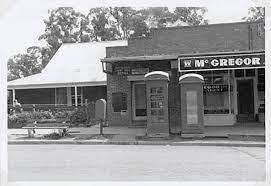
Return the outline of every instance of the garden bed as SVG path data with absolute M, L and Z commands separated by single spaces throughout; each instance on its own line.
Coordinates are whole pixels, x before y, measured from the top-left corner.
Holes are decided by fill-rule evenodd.
M 27 126 L 59 126 L 80 127 L 89 127 L 93 125 L 95 125 L 95 120 L 89 117 L 84 108 L 79 108 L 72 111 L 61 111 L 57 112 L 47 111 L 43 111 L 27 112 L 25 111 L 13 114 L 8 115 L 8 128 L 21 128 Z

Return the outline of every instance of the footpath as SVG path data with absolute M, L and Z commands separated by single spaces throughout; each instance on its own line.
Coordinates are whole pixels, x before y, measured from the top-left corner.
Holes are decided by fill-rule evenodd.
M 54 144 L 97 145 L 163 145 L 186 146 L 224 146 L 259 147 L 265 147 L 265 131 L 264 126 L 246 126 L 212 127 L 205 127 L 205 138 L 199 139 L 184 139 L 179 135 L 171 135 L 167 138 L 150 138 L 146 136 L 146 128 L 113 127 L 104 127 L 104 135 L 99 135 L 99 125 L 85 128 L 70 128 L 68 135 L 58 139 L 52 139 L 44 138 L 45 135 L 54 131 L 38 130 L 33 138 L 28 138 L 26 129 L 8 129 L 8 144 Z

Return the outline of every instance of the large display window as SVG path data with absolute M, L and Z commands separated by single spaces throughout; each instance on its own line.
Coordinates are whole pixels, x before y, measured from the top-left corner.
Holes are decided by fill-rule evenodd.
M 233 93 L 232 94 L 231 75 L 231 71 L 229 70 L 218 70 L 216 71 L 209 71 L 199 72 L 204 78 L 203 92 L 204 110 L 204 114 L 231 114 L 233 111 L 232 97 Z

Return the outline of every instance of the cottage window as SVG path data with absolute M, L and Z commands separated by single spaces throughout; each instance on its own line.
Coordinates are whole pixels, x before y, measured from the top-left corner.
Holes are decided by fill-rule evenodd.
M 77 87 L 77 102 L 78 106 L 83 106 L 83 92 L 82 87 Z M 72 106 L 75 106 L 75 98 L 76 100 L 75 95 L 75 89 L 73 86 L 71 89 L 71 96 Z
M 56 98 L 55 101 L 56 99 L 56 104 L 58 105 L 63 104 L 67 104 L 67 91 L 66 87 L 62 88 L 57 88 L 55 89 L 56 93 L 55 91 Z

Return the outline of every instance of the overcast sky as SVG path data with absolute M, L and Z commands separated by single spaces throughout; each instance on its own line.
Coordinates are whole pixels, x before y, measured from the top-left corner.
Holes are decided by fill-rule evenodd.
M 60 6 L 71 6 L 83 12 L 87 12 L 91 7 L 104 6 L 128 6 L 137 7 L 140 5 L 145 7 L 150 6 L 167 6 L 172 9 L 177 6 L 205 6 L 209 10 L 205 17 L 210 20 L 210 24 L 226 22 L 236 22 L 241 21 L 242 18 L 247 15 L 248 8 L 255 5 L 252 0 L 211 0 L 197 1 L 191 5 L 191 1 L 187 0 L 183 0 L 179 3 L 175 0 L 156 0 L 150 1 L 142 0 L 129 0 L 129 4 L 127 4 L 127 0 L 111 0 L 107 1 L 99 0 L 0 0 L 0 39 L 1 43 L 0 48 L 0 52 L 2 59 L 6 60 L 13 55 L 19 52 L 25 52 L 27 47 L 35 45 L 40 45 L 40 41 L 38 41 L 38 37 L 44 32 L 44 25 L 43 20 L 48 16 L 48 9 L 56 8 Z

